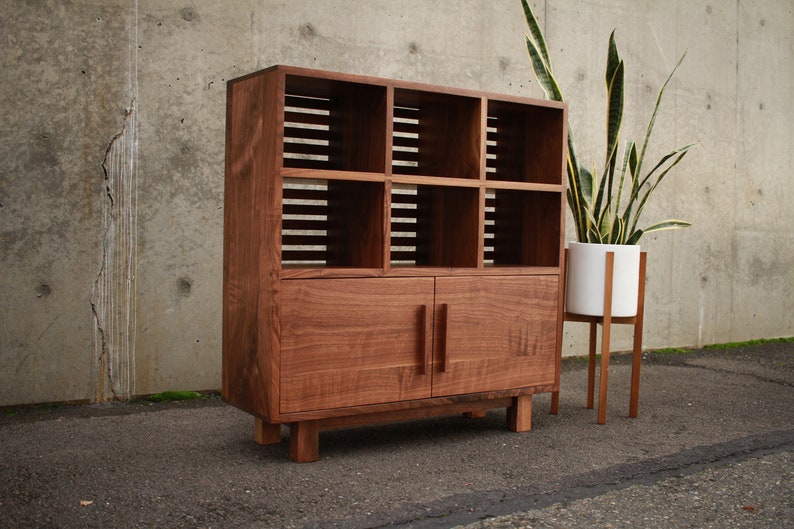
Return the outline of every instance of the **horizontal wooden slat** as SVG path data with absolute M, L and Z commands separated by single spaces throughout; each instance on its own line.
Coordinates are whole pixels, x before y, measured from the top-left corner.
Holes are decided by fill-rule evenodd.
M 393 136 L 393 142 L 392 142 L 394 146 L 399 147 L 418 148 L 418 137 Z
M 284 199 L 297 200 L 327 200 L 327 190 L 323 189 L 299 188 L 293 188 L 284 186 L 282 195 Z
M 285 94 L 285 106 L 290 107 L 310 108 L 312 109 L 325 110 L 327 111 L 331 109 L 331 100 L 324 98 L 302 97 L 304 96 Z
M 282 247 L 291 246 L 312 246 L 325 245 L 327 238 L 323 235 L 298 235 L 282 234 Z
M 416 261 L 416 252 L 406 251 L 391 251 L 391 261 Z
M 392 154 L 393 160 L 408 161 L 417 162 L 419 159 L 419 152 L 402 151 L 398 151 L 394 150 Z
M 412 194 L 394 193 L 392 195 L 391 202 L 394 204 L 417 204 L 417 195 L 414 193 Z
M 285 138 L 297 138 L 304 139 L 325 140 L 329 140 L 329 131 L 326 129 L 306 128 L 300 127 L 290 127 L 288 126 L 284 128 L 284 134 Z
M 417 242 L 415 238 L 409 237 L 392 237 L 390 240 L 390 245 L 392 252 L 401 251 L 411 252 L 415 253 L 417 246 Z
M 318 169 L 320 170 L 329 168 L 329 162 L 324 160 L 303 159 L 291 158 L 287 158 L 285 157 L 282 164 L 286 167 L 290 167 L 306 169 Z
M 285 123 L 299 123 L 316 125 L 329 126 L 330 119 L 328 115 L 304 113 L 292 111 L 285 111 Z
M 416 120 L 419 116 L 419 109 L 414 108 L 395 106 L 393 110 L 394 118 L 405 119 L 412 119 Z
M 282 230 L 323 230 L 327 229 L 327 221 L 323 220 L 307 220 L 285 219 L 282 222 Z
M 391 222 L 391 231 L 396 232 L 415 232 L 417 229 L 417 223 L 413 223 Z
M 418 134 L 419 130 L 419 126 L 418 123 L 413 123 L 399 122 L 395 121 L 393 124 L 393 128 L 394 132 L 400 133 L 413 134 Z
M 285 203 L 282 207 L 283 215 L 305 215 L 326 216 L 328 212 L 327 205 L 311 204 L 295 204 Z
M 328 145 L 322 145 L 302 143 L 295 143 L 284 141 L 284 152 L 294 154 L 320 155 L 324 155 L 326 156 L 330 154 L 330 149 Z
M 326 262 L 326 252 L 322 251 L 300 250 L 282 250 L 282 261 L 311 261 Z
M 419 173 L 418 167 L 409 165 L 405 165 L 393 164 L 392 169 L 393 174 L 408 175 L 418 175 Z

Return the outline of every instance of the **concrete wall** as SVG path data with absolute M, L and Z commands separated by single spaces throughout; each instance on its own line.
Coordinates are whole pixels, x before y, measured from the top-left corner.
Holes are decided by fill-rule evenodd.
M 306 0 L 274 1 L 70 0 L 56 1 L 0 0 L 0 69 L 0 234 L 0 405 L 65 400 L 102 400 L 174 389 L 212 389 L 220 386 L 222 244 L 225 81 L 279 63 L 540 97 L 523 44 L 524 23 L 518 0 Z M 642 244 L 650 253 L 645 347 L 679 346 L 794 335 L 794 220 L 791 179 L 794 108 L 794 15 L 789 0 L 564 1 L 532 2 L 544 23 L 556 70 L 568 99 L 582 159 L 601 160 L 603 147 L 603 71 L 607 37 L 614 27 L 628 69 L 626 136 L 640 136 L 652 108 L 656 91 L 684 49 L 689 55 L 669 91 L 657 127 L 655 153 L 694 140 L 702 142 L 659 192 L 646 220 L 675 216 L 692 220 L 694 228 L 647 237 Z M 565 354 L 583 354 L 586 330 L 569 324 L 565 338 Z M 628 348 L 627 330 L 617 333 L 614 349 Z

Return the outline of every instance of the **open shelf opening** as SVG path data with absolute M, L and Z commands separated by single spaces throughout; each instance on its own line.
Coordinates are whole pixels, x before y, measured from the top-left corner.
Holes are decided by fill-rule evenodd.
M 555 267 L 559 266 L 560 236 L 561 195 L 557 193 L 495 189 L 487 189 L 485 197 L 484 264 L 488 266 L 524 266 Z
M 298 179 L 285 178 L 283 183 L 282 206 L 281 259 L 282 267 L 330 267 L 381 268 L 383 264 L 383 211 L 384 191 L 381 183 Z
M 386 135 L 386 87 L 287 75 L 285 88 L 283 162 L 284 167 L 369 172 L 385 172 Z
M 434 176 L 479 179 L 480 157 L 480 99 L 467 97 L 395 88 L 393 114 L 392 169 L 393 174 Z
M 563 147 L 559 140 L 563 133 L 564 123 L 564 110 L 556 108 L 523 105 L 507 102 L 488 100 L 486 148 L 486 178 L 491 180 L 551 184 L 561 184 L 562 176 L 560 169 L 563 152 Z
M 477 267 L 478 218 L 479 190 L 475 188 L 461 188 L 437 186 L 394 185 L 391 196 L 390 261 L 392 266 Z

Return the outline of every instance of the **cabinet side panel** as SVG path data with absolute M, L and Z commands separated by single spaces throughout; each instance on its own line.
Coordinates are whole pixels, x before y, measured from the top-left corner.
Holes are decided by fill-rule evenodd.
M 278 120 L 278 72 L 271 72 L 261 75 L 248 77 L 228 84 L 227 109 L 224 214 L 223 353 L 222 393 L 225 400 L 242 409 L 261 417 L 268 417 L 272 389 L 269 384 L 272 374 L 272 351 L 277 345 L 277 330 L 268 322 L 276 322 L 274 297 L 273 271 L 278 262 L 280 219 L 279 198 L 275 173 L 281 153 Z

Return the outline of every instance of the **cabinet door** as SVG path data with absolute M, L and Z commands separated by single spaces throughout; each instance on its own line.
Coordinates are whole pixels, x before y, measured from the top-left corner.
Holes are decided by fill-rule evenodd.
M 554 276 L 436 278 L 436 340 L 437 357 L 434 369 L 433 396 L 440 396 L 554 384 L 556 379 L 556 352 L 558 305 L 558 277 Z
M 434 280 L 430 278 L 406 279 L 379 279 L 282 280 L 281 303 L 280 410 L 284 413 L 316 410 L 426 398 L 430 396 Z

